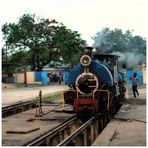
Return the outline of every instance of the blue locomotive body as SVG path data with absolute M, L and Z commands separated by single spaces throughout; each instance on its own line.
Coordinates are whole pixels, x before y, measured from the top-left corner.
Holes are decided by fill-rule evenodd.
M 100 80 L 100 84 L 101 83 L 105 84 L 109 86 L 113 86 L 113 78 L 111 73 L 108 69 L 107 67 L 100 63 L 96 61 L 93 61 L 90 66 L 90 68 L 91 72 L 97 76 Z M 80 74 L 84 72 L 84 69 L 82 65 L 81 64 L 77 64 L 70 73 L 68 80 L 68 86 L 71 87 L 75 82 L 77 78 Z
M 85 49 L 85 53 L 80 59 L 80 63 L 75 66 L 70 73 L 68 80 L 68 85 L 70 88 L 70 90 L 64 92 L 64 99 L 66 103 L 73 105 L 74 112 L 78 113 L 81 112 L 90 112 L 94 113 L 115 112 L 115 111 L 118 107 L 120 103 L 120 100 L 125 96 L 125 92 L 126 90 L 124 85 L 125 83 L 125 75 L 118 67 L 118 56 L 114 55 L 104 54 L 96 54 L 92 56 L 91 52 L 92 48 L 88 47 L 86 48 Z

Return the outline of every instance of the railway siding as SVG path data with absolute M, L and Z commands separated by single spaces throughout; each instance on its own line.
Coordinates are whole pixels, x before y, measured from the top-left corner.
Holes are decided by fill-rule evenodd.
M 53 104 L 57 105 L 55 104 L 60 104 L 61 102 L 61 93 L 63 92 L 56 92 L 55 94 L 51 94 L 42 96 L 42 91 L 39 91 L 39 96 L 35 98 L 30 101 L 22 101 L 12 104 L 3 106 L 2 109 L 2 118 L 4 118 L 18 113 L 26 111 L 30 109 L 32 109 L 39 106 L 39 102 L 41 102 L 41 105 L 41 106 L 46 105 Z M 14 100 L 16 99 L 14 98 L 13 98 Z M 39 100 L 41 99 L 41 101 Z

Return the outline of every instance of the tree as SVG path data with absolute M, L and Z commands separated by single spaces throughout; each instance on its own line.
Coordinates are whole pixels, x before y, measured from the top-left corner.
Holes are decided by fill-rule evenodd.
M 130 67 L 137 65 L 139 63 L 145 63 L 146 61 L 146 40 L 140 36 L 134 36 L 132 35 L 132 31 L 128 30 L 124 33 L 123 33 L 121 29 L 117 29 L 111 30 L 109 28 L 105 28 L 98 32 L 97 32 L 95 36 L 93 38 L 94 42 L 93 47 L 99 52 L 112 53 L 120 56 L 120 58 L 119 60 L 123 62 L 125 64 Z
M 17 70 L 18 72 L 19 68 L 23 68 L 23 70 L 25 70 L 27 66 L 26 63 L 26 61 L 30 60 L 28 57 L 28 53 L 29 55 L 28 51 L 26 51 L 20 50 L 22 51 L 18 51 L 14 53 L 8 57 L 9 63 L 11 63 L 11 67 L 10 65 L 9 68 L 5 67 L 3 67 L 3 72 L 11 72 L 15 70 Z
M 146 55 L 146 42 L 142 37 L 138 36 L 133 36 L 135 37 L 131 38 L 129 46 L 130 46 L 129 49 L 130 51 L 134 51 L 136 53 L 140 53 L 144 55 Z
M 86 41 L 85 41 L 80 38 L 80 33 L 79 35 L 77 31 L 73 31 L 69 29 L 65 29 L 67 28 L 64 26 L 61 27 L 57 29 L 54 37 L 53 38 L 54 42 L 54 46 L 55 44 L 57 48 L 58 46 L 58 52 L 60 53 L 60 57 L 61 57 L 63 62 L 66 64 L 69 62 L 71 64 L 70 68 L 71 67 L 77 63 L 79 58 L 82 54 L 82 50 L 80 50 L 79 46 L 82 45 L 86 45 Z
M 124 33 L 123 33 L 121 29 L 117 29 L 111 30 L 109 28 L 105 28 L 98 32 L 97 32 L 95 36 L 93 38 L 94 42 L 93 47 L 100 51 L 109 53 L 117 51 L 124 53 L 122 52 L 137 52 L 145 54 L 146 52 L 146 40 L 139 36 L 134 36 L 132 35 L 132 31 L 128 30 Z
M 56 22 L 58 21 L 41 18 L 37 18 L 35 15 L 25 14 L 21 17 L 20 17 L 18 22 L 16 23 L 7 23 L 3 25 L 2 30 L 4 37 L 5 42 L 7 43 L 7 47 L 11 54 L 15 53 L 19 54 L 18 50 L 19 51 L 27 51 L 27 55 L 28 57 L 26 60 L 26 64 L 28 64 L 31 66 L 31 70 L 35 70 L 39 71 L 52 60 L 59 60 L 62 54 L 63 58 L 64 57 L 66 53 L 67 57 L 68 58 L 64 58 L 64 61 L 71 62 L 70 58 L 72 57 L 67 55 L 73 55 L 75 53 L 79 53 L 78 49 L 78 45 L 80 44 L 84 44 L 85 42 L 81 39 L 79 34 L 78 33 L 66 28 L 63 24 Z M 74 47 L 70 46 L 74 45 Z M 75 52 L 72 51 L 74 50 Z

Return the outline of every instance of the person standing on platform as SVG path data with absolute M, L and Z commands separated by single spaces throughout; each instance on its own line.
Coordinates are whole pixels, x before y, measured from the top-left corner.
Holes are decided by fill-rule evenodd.
M 132 88 L 134 97 L 136 97 L 136 93 L 139 97 L 139 93 L 137 89 L 138 83 L 137 73 L 136 72 L 134 73 L 132 78 L 129 79 L 132 80 Z

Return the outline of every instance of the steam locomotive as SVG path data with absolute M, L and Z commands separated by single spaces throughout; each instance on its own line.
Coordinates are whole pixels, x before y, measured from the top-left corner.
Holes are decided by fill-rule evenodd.
M 66 91 L 63 92 L 63 96 L 65 101 L 65 103 L 70 104 L 73 106 L 73 111 L 76 113 L 84 113 L 82 112 L 89 113 L 104 113 L 109 112 L 113 114 L 114 114 L 121 104 L 122 98 L 124 98 L 125 97 L 126 87 L 125 88 L 126 82 L 126 75 L 125 70 L 121 69 L 119 69 L 118 62 L 118 56 L 109 54 L 96 54 L 92 55 L 92 47 L 85 47 L 84 50 L 85 54 L 81 56 L 80 61 L 72 70 L 70 73 L 68 80 L 68 85 L 70 89 Z

